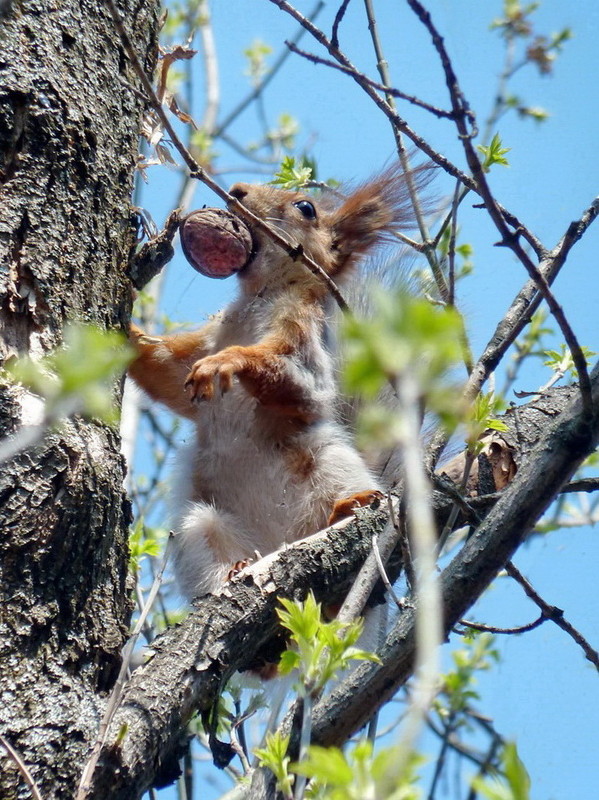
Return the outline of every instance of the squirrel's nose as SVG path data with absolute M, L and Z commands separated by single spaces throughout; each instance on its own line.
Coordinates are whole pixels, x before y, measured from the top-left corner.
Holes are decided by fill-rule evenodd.
M 244 183 L 236 183 L 229 189 L 229 193 L 238 200 L 241 201 L 247 194 L 249 189 L 249 185 Z

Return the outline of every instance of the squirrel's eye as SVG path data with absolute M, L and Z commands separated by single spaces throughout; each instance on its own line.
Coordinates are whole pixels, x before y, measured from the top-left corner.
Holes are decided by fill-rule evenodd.
M 316 210 L 313 204 L 306 200 L 301 200 L 292 204 L 300 211 L 304 218 L 308 220 L 312 220 L 316 219 Z

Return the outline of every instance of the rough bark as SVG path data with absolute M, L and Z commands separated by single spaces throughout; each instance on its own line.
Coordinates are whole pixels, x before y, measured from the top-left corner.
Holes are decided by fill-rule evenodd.
M 138 797 L 159 777 L 160 783 L 176 777 L 186 725 L 195 712 L 210 712 L 228 677 L 235 671 L 258 666 L 266 660 L 274 661 L 284 642 L 277 634 L 276 610 L 281 597 L 304 598 L 308 585 L 319 598 L 340 599 L 368 552 L 371 532 L 383 526 L 386 516 L 380 512 L 364 511 L 363 523 L 351 524 L 346 535 L 339 538 L 318 534 L 276 554 L 266 557 L 225 587 L 218 595 L 209 595 L 196 601 L 192 610 L 183 623 L 168 630 L 153 643 L 149 662 L 134 673 L 110 728 L 89 797 L 99 800 L 109 796 L 115 800 Z M 115 746 L 124 725 L 127 731 L 124 739 Z
M 36 358 L 59 343 L 65 320 L 91 321 L 103 327 L 122 327 L 129 316 L 131 289 L 124 269 L 131 247 L 130 201 L 142 102 L 131 86 L 137 82 L 129 72 L 108 12 L 99 2 L 29 0 L 12 6 L 0 23 L 0 292 L 1 358 L 27 353 Z M 99 423 L 71 420 L 37 447 L 2 465 L 0 480 L 0 559 L 2 603 L 0 610 L 0 730 L 28 767 L 45 798 L 72 798 L 90 744 L 96 733 L 105 693 L 114 679 L 130 610 L 127 580 L 127 527 L 131 513 L 122 489 L 123 465 L 115 432 Z M 132 36 L 149 70 L 155 60 L 156 3 L 151 0 L 136 5 L 125 0 L 120 4 Z M 25 390 L 4 388 L 0 405 L 0 436 L 11 435 L 27 420 L 34 402 Z M 14 763 L 0 747 L 0 796 L 5 799 L 31 796 Z
M 318 535 L 262 560 L 216 595 L 200 599 L 184 622 L 157 639 L 149 662 L 134 673 L 110 729 L 95 776 L 92 797 L 101 800 L 109 789 L 114 800 L 138 796 L 151 784 L 156 774 L 168 772 L 174 754 L 178 754 L 185 725 L 195 711 L 210 711 L 224 682 L 234 669 L 248 668 L 276 630 L 275 608 L 279 597 L 303 597 L 308 585 L 320 600 L 335 601 L 343 595 L 369 551 L 372 532 L 383 527 L 386 517 L 382 509 L 377 512 L 367 511 L 356 521 L 331 534 Z M 599 438 L 599 417 L 584 421 L 575 386 L 555 391 L 510 414 L 518 420 L 509 431 L 522 454 L 519 470 L 511 485 L 442 575 L 446 634 L 496 576 L 584 457 L 593 450 Z M 415 650 L 413 609 L 406 609 L 382 652 L 383 665 L 362 665 L 315 711 L 314 732 L 316 740 L 324 744 L 340 744 L 359 728 L 412 674 Z M 259 772 L 250 787 L 239 787 L 238 797 L 261 798 L 274 797 L 271 779 Z M 436 492 L 435 503 L 441 520 L 448 514 L 447 498 Z M 594 375 L 595 398 L 599 402 L 599 374 Z M 126 725 L 127 735 L 120 741 L 119 734 Z M 552 417 L 552 425 L 538 423 Z

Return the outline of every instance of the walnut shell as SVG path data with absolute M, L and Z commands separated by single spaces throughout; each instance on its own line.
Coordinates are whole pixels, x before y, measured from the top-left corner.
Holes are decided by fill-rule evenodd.
M 180 235 L 183 251 L 187 259 L 196 270 L 211 278 L 226 278 L 242 269 L 247 263 L 252 255 L 253 241 L 249 230 L 242 220 L 226 210 L 214 208 L 207 208 L 192 212 L 182 219 L 180 230 Z

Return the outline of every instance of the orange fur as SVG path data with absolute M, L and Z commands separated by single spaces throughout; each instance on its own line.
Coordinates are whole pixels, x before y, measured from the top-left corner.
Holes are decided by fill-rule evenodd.
M 193 419 L 195 415 L 193 407 L 182 390 L 182 386 L 194 360 L 204 355 L 207 351 L 205 330 L 168 336 L 148 336 L 136 326 L 131 325 L 130 339 L 137 352 L 137 356 L 129 368 L 129 375 L 154 399 L 165 404 L 173 411 L 179 415 Z
M 331 525 L 341 520 L 352 516 L 357 508 L 362 508 L 379 502 L 384 496 L 381 491 L 365 491 L 356 493 L 349 497 L 340 499 L 336 501 L 327 523 Z

